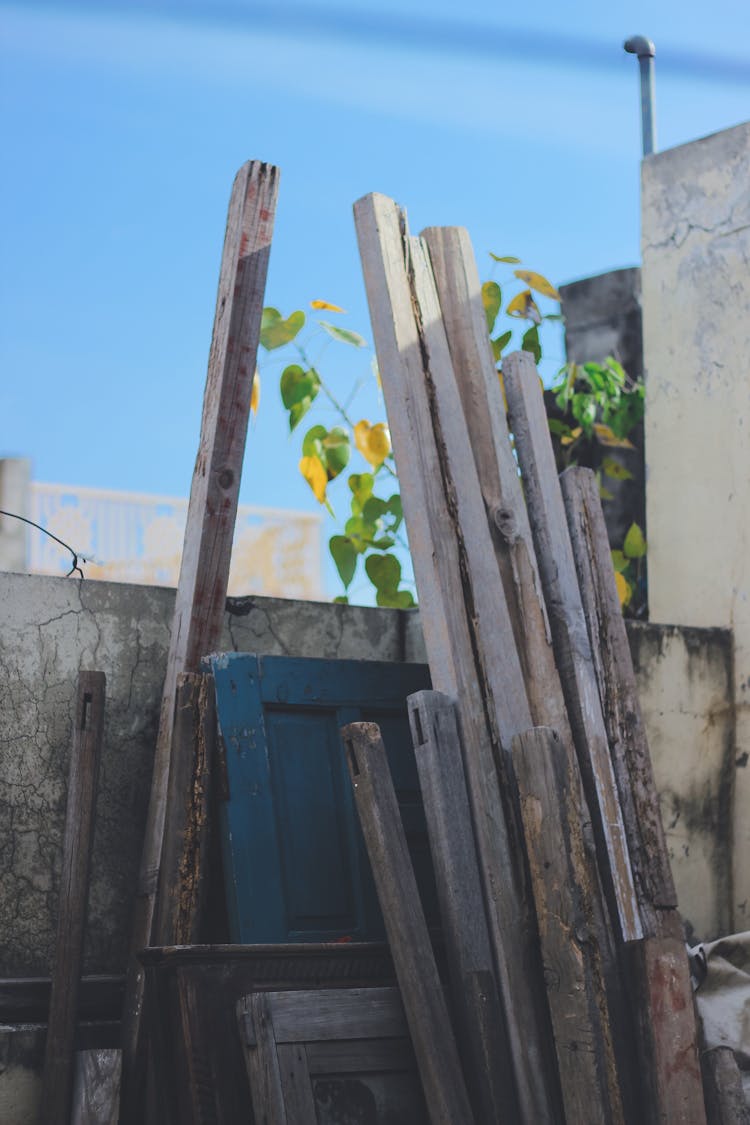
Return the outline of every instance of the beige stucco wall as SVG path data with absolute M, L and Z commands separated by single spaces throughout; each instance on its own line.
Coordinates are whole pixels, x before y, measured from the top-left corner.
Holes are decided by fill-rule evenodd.
M 733 832 L 732 930 L 750 927 L 750 534 L 750 124 L 746 124 L 646 159 L 643 164 L 642 228 L 643 236 L 642 294 L 646 383 L 647 522 L 649 546 L 649 597 L 651 621 L 683 625 L 728 627 L 734 636 L 734 679 L 737 710 L 735 768 L 730 779 Z

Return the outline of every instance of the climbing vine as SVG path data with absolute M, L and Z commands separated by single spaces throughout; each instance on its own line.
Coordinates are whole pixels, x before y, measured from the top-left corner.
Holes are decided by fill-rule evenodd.
M 290 431 L 294 434 L 322 395 L 337 414 L 336 424 L 329 427 L 319 422 L 304 430 L 300 445 L 299 470 L 321 505 L 337 520 L 331 497 L 334 486 L 347 511 L 342 525 L 329 540 L 329 549 L 345 591 L 334 600 L 347 603 L 354 579 L 362 570 L 374 588 L 378 606 L 406 608 L 415 604 L 412 582 L 404 576 L 396 548 L 408 551 L 397 474 L 387 423 L 352 416 L 351 400 L 341 403 L 320 371 L 320 358 L 312 351 L 323 338 L 365 352 L 368 342 L 357 332 L 299 309 L 284 317 L 277 308 L 264 308 L 259 343 L 268 352 L 279 351 L 286 361 L 278 384 Z M 631 379 L 612 356 L 603 363 L 565 364 L 544 394 L 558 468 L 577 463 L 592 464 L 591 447 L 600 451 L 593 459 L 605 503 L 611 497 L 606 480 L 624 480 L 633 476 L 617 451 L 634 449 L 630 436 L 643 417 L 643 383 Z M 482 298 L 492 350 L 502 386 L 502 356 L 517 347 L 530 352 L 538 365 L 543 358 L 543 333 L 549 323 L 561 320 L 559 291 L 542 275 L 524 268 L 519 258 L 490 254 L 492 275 L 482 286 Z M 646 545 L 641 527 L 633 522 L 620 549 L 612 552 L 622 607 L 632 606 L 641 584 Z M 346 315 L 343 308 L 325 300 L 312 300 L 309 310 L 338 318 Z M 380 382 L 375 361 L 371 360 L 372 376 Z M 498 280 L 494 275 L 503 268 L 506 276 Z M 334 483 L 345 478 L 347 489 Z

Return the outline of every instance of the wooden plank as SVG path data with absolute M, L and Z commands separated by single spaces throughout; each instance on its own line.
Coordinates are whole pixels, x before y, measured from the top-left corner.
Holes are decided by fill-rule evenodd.
M 135 954 L 151 941 L 164 829 L 177 676 L 180 672 L 198 671 L 200 659 L 217 647 L 222 627 L 235 522 L 278 185 L 278 170 L 272 165 L 249 161 L 238 171 L 231 193 L 204 399 L 200 442 L 193 477 L 166 672 L 134 915 L 123 1022 L 123 1122 L 138 1116 L 127 1109 L 128 1098 L 139 1093 L 138 1065 L 144 977 Z
M 694 1010 L 692 1000 L 685 1004 L 685 982 L 689 970 L 684 942 L 680 939 L 656 937 L 633 943 L 626 950 L 630 970 L 634 1009 L 638 1022 L 637 1033 L 643 1062 L 642 1079 L 647 1089 L 646 1105 L 648 1125 L 705 1125 L 706 1120 L 696 1039 Z
M 478 1120 L 490 1122 L 509 1118 L 506 1091 L 513 1086 L 510 1056 L 495 975 L 463 765 L 462 752 L 453 703 L 444 693 L 424 690 L 409 697 L 409 715 L 435 873 L 445 949 L 450 975 L 452 1003 L 457 1023 L 457 1036 L 469 1090 Z
M 252 1101 L 254 1125 L 287 1125 L 287 1115 L 272 1018 L 267 993 L 255 992 L 239 1000 L 237 1004 L 237 1016 L 241 1041 L 243 1047 Z
M 505 596 L 500 583 L 465 420 L 457 390 L 434 283 L 423 243 L 408 237 L 405 219 L 391 199 L 373 194 L 355 204 L 355 219 L 374 334 L 418 587 L 421 618 L 434 687 L 457 700 L 459 725 L 465 751 L 467 782 L 473 814 L 497 978 L 503 1002 L 520 1112 L 526 1119 L 540 1122 L 554 1119 L 556 1093 L 546 1082 L 553 1056 L 520 843 L 520 833 L 508 765 L 511 737 L 532 724 Z
M 118 1116 L 120 1080 L 121 1052 L 115 1049 L 92 1049 L 77 1052 L 75 1058 L 75 1074 L 70 1125 L 116 1125 Z
M 730 1047 L 714 1047 L 701 1053 L 701 1067 L 703 1076 L 708 1125 L 750 1125 L 750 1108 L 745 1097 L 742 1080 L 734 1052 Z
M 306 1054 L 309 1074 L 354 1073 L 370 1069 L 379 1071 L 400 1070 L 411 1061 L 416 1073 L 416 1064 L 407 1031 L 405 1017 L 403 1017 L 404 1038 L 361 1039 L 346 1041 L 339 1040 L 306 1044 Z M 403 1010 L 397 988 L 395 994 L 399 1010 Z
M 584 852 L 579 786 L 571 774 L 568 756 L 556 732 L 549 728 L 535 728 L 514 739 L 513 752 L 534 895 L 566 1118 L 570 1122 L 625 1123 L 614 1054 L 600 950 L 592 926 L 592 894 Z
M 67 1125 L 70 1114 L 74 1069 L 74 1044 L 79 984 L 81 972 L 99 768 L 103 735 L 106 678 L 102 671 L 79 672 L 76 694 L 72 744 L 69 772 L 56 938 L 42 1087 L 42 1119 L 46 1125 Z
M 356 802 L 384 919 L 410 1032 L 432 1125 L 455 1125 L 460 1122 L 470 1125 L 473 1119 L 443 991 L 435 963 L 407 847 L 383 742 L 376 723 L 352 723 L 343 728 L 342 735 Z
M 296 1122 L 313 1124 L 318 1120 L 313 1096 L 310 1072 L 306 1048 L 303 1042 L 277 1046 L 277 1053 L 281 1083 L 284 1096 L 285 1108 L 290 1125 Z
M 201 940 L 201 926 L 206 887 L 206 869 L 210 827 L 209 814 L 211 803 L 211 768 L 216 746 L 216 715 L 213 677 L 198 673 L 182 673 L 178 676 L 163 850 L 160 867 L 160 878 L 155 927 L 155 943 L 162 946 L 196 944 Z
M 538 373 L 529 353 L 516 352 L 506 358 L 503 368 L 510 421 L 520 465 L 541 578 L 552 631 L 553 643 L 597 842 L 603 881 L 612 917 L 622 941 L 636 940 L 643 935 L 642 927 L 606 731 L 559 481 L 557 475 Z
M 629 852 L 642 915 L 650 921 L 649 936 L 655 936 L 659 925 L 658 908 L 676 907 L 677 903 L 646 733 L 640 709 L 632 658 L 620 605 L 596 477 L 590 469 L 572 468 L 565 471 L 560 479 L 579 583 L 627 836 Z
M 313 1043 L 320 1039 L 334 1039 L 347 1040 L 399 1036 L 405 1033 L 405 1016 L 397 990 L 392 987 L 374 988 L 353 988 L 304 990 L 269 992 L 267 996 L 274 1027 L 274 1036 L 278 1044 L 300 1042 Z

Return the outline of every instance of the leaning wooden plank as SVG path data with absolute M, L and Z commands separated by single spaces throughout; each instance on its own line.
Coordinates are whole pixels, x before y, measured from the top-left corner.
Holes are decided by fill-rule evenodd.
M 214 755 L 216 735 L 215 693 L 212 676 L 191 672 L 178 676 L 164 839 L 154 935 L 155 944 L 162 946 L 196 944 L 201 940 L 201 926 L 206 888 L 206 866 L 208 858 L 211 766 Z
M 254 1110 L 254 1119 L 261 1125 L 287 1125 L 287 1114 L 271 1013 L 267 993 L 255 992 L 239 1000 L 237 1004 L 237 1016 Z
M 136 1076 L 143 998 L 143 974 L 135 954 L 151 941 L 165 817 L 177 675 L 185 671 L 198 671 L 201 657 L 217 647 L 223 620 L 231 552 L 254 374 L 279 177 L 275 166 L 249 161 L 238 172 L 231 192 L 203 407 L 200 442 L 193 477 L 164 687 L 134 915 L 123 1022 L 122 1120 L 128 1121 L 127 1101 L 141 1086 Z
M 74 1043 L 76 1023 L 78 991 L 81 972 L 99 767 L 104 727 L 105 677 L 103 671 L 79 672 L 76 693 L 72 748 L 70 760 L 56 939 L 42 1087 L 42 1119 L 45 1125 L 68 1125 L 74 1074 Z
M 685 973 L 686 955 L 684 942 L 678 939 L 657 937 L 644 939 L 626 947 L 627 961 L 630 969 L 634 1008 L 638 1022 L 637 1030 L 643 1061 L 642 1080 L 647 1088 L 646 1106 L 649 1125 L 705 1125 L 706 1120 L 692 999 L 685 996 Z
M 659 925 L 658 908 L 676 907 L 677 902 L 644 723 L 640 711 L 634 669 L 618 595 L 596 477 L 590 469 L 572 468 L 565 471 L 560 479 L 579 583 L 599 685 L 599 689 L 628 841 L 629 852 L 642 914 L 651 936 L 655 936 Z
M 121 1052 L 116 1049 L 91 1049 L 77 1052 L 70 1125 L 117 1125 L 121 1058 Z
M 584 851 L 579 787 L 570 769 L 569 756 L 552 728 L 535 728 L 514 738 L 513 753 L 534 895 L 566 1117 L 567 1122 L 623 1123 L 624 1119 L 599 948 L 592 926 L 592 894 Z
M 559 481 L 557 476 L 539 377 L 531 355 L 517 351 L 504 360 L 503 371 L 511 425 L 520 465 L 557 660 L 596 837 L 604 885 L 612 915 L 623 942 L 640 938 L 643 932 L 600 699 Z
M 701 1066 L 704 1083 L 708 1125 L 750 1125 L 750 1108 L 745 1097 L 741 1075 L 733 1050 L 729 1047 L 714 1047 L 701 1053 Z
M 554 1119 L 557 1093 L 547 1082 L 552 1051 L 526 879 L 508 761 L 512 735 L 533 725 L 502 586 L 499 582 L 469 435 L 457 390 L 433 279 L 423 243 L 408 236 L 405 219 L 394 202 L 380 195 L 370 195 L 355 204 L 355 217 L 367 294 L 420 598 L 421 616 L 433 686 L 457 700 L 459 725 L 466 755 L 467 783 L 474 820 L 498 984 L 502 997 L 521 1117 L 539 1122 Z
M 453 1007 L 458 1025 L 458 1041 L 471 1098 L 479 1121 L 496 1122 L 513 1119 L 505 1091 L 513 1088 L 509 1053 L 492 956 L 463 767 L 462 752 L 453 702 L 441 692 L 422 691 L 408 697 L 409 716 L 435 874 L 445 950 L 450 973 Z
M 341 730 L 357 808 L 371 865 L 432 1125 L 455 1125 L 459 1122 L 471 1125 L 474 1119 L 467 1094 L 458 1054 L 419 896 L 384 746 L 378 725 L 373 723 L 352 723 Z

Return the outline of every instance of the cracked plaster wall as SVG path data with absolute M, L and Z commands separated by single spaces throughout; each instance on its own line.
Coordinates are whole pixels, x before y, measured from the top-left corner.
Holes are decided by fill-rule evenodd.
M 117 973 L 123 970 L 129 934 L 129 917 L 139 858 L 174 594 L 173 590 L 12 574 L 0 574 L 0 849 L 0 977 L 47 975 L 51 961 L 75 681 L 79 669 L 102 669 L 107 675 L 106 725 L 97 815 L 85 964 L 85 973 Z M 683 911 L 696 932 L 707 938 L 726 931 L 728 887 L 727 825 L 721 815 L 731 723 L 728 635 L 715 630 L 684 631 L 638 626 L 631 634 L 638 664 L 644 713 L 650 733 Z M 249 598 L 232 600 L 221 647 L 227 650 L 323 657 L 423 660 L 424 650 L 416 613 Z
M 645 159 L 642 174 L 642 295 L 646 381 L 646 437 L 649 598 L 651 620 L 681 625 L 731 627 L 734 641 L 733 676 L 737 710 L 734 767 L 728 781 L 733 843 L 731 926 L 738 931 L 750 927 L 750 541 L 750 122 Z

